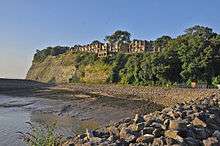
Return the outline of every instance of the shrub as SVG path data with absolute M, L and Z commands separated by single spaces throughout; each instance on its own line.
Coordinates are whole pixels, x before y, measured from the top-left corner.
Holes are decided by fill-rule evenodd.
M 31 132 L 29 133 L 28 131 L 27 133 L 19 132 L 20 135 L 22 140 L 23 140 L 26 145 L 31 146 L 58 146 L 62 144 L 63 140 L 63 136 L 59 135 L 55 130 L 56 130 L 56 124 L 48 125 L 33 126 L 31 123 L 26 123 L 30 125 L 31 129 L 30 128 Z
M 219 75 L 215 77 L 214 77 L 212 81 L 212 84 L 216 86 L 218 84 L 220 84 L 220 75 Z

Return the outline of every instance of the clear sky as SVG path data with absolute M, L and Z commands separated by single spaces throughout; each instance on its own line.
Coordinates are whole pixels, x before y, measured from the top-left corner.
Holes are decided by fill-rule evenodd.
M 118 29 L 126 30 L 131 32 L 133 38 L 151 40 L 163 35 L 169 35 L 173 37 L 182 33 L 183 33 L 184 29 L 192 26 L 196 24 L 207 26 L 213 28 L 215 32 L 220 32 L 220 17 L 219 12 L 220 0 L 0 0 L 0 77 L 15 78 L 24 78 L 29 67 L 30 67 L 33 55 L 36 49 L 44 48 L 48 46 L 63 45 L 72 45 L 82 43 L 87 43 L 97 39 L 102 41 L 105 35 L 110 33 Z

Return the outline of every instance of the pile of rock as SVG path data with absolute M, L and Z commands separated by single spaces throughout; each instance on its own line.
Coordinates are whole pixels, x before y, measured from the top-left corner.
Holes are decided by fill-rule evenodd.
M 131 146 L 161 146 L 165 145 L 186 146 L 220 146 L 220 101 L 217 97 L 213 96 L 213 97 L 206 98 L 188 103 L 184 103 L 178 104 L 172 108 L 166 108 L 159 112 L 155 112 L 147 115 L 136 115 L 134 119 L 127 118 L 119 122 L 96 131 L 87 130 L 85 134 L 78 135 L 71 141 L 69 141 L 67 145 L 103 145 L 101 146 L 109 145 L 116 146 L 114 145 Z

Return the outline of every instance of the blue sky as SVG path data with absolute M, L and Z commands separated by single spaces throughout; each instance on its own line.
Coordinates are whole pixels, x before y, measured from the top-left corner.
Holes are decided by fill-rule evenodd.
M 187 28 L 197 24 L 211 27 L 216 32 L 220 32 L 220 19 L 219 12 L 220 0 L 160 0 L 0 0 L 0 77 L 15 78 L 24 78 L 28 69 L 31 65 L 31 61 L 36 49 L 44 48 L 48 46 L 63 45 L 71 45 L 90 42 L 93 40 L 97 39 L 102 41 L 105 35 L 109 34 L 118 29 L 126 30 L 132 33 L 132 38 L 152 40 L 162 35 L 169 35 L 173 37 L 182 33 Z

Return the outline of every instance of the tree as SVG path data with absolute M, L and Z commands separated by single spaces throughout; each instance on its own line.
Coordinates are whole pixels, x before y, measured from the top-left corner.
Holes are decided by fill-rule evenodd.
M 209 39 L 213 34 L 214 36 L 213 30 L 211 28 L 197 25 L 194 26 L 189 28 L 185 30 L 186 35 L 197 36 L 203 37 L 205 39 Z
M 111 35 L 106 36 L 104 40 L 110 43 L 111 44 L 119 43 L 119 44 L 123 43 L 127 43 L 130 42 L 130 33 L 126 31 L 116 30 L 118 31 L 116 31 Z
M 214 56 L 215 52 L 215 48 L 212 44 L 210 40 L 215 34 L 212 31 L 212 29 L 205 27 L 199 26 L 195 26 L 193 27 L 185 30 L 186 34 L 179 38 L 183 40 L 181 44 L 178 47 L 178 53 L 180 57 L 182 63 L 182 67 L 181 76 L 186 80 L 193 80 L 204 81 L 210 84 L 211 84 L 211 80 L 213 75 L 214 75 L 213 63 L 215 60 Z
M 169 36 L 163 36 L 159 38 L 154 41 L 153 44 L 155 48 L 160 48 L 160 49 L 165 47 L 168 43 L 171 39 L 172 40 L 173 39 Z
M 96 40 L 95 40 L 90 44 L 102 44 L 100 41 Z

